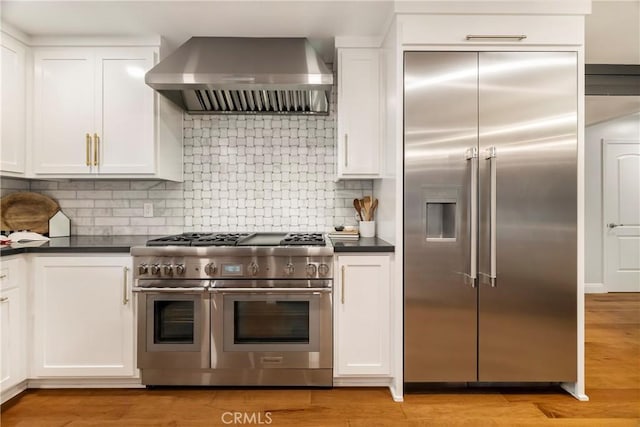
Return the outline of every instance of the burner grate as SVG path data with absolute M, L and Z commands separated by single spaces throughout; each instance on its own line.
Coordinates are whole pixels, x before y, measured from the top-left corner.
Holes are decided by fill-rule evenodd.
M 288 245 L 311 246 L 325 246 L 325 241 L 324 237 L 322 233 L 288 233 L 285 237 L 280 243 L 280 245 L 288 246 Z
M 213 234 L 205 235 L 192 241 L 192 246 L 234 246 L 242 239 L 251 235 L 248 233 L 219 233 Z
M 252 245 L 263 246 L 324 246 L 326 243 L 322 233 L 217 233 L 206 233 L 192 232 L 158 238 L 147 241 L 147 246 L 194 246 L 198 247 L 211 246 L 248 246 Z M 269 236 L 265 244 L 249 239 L 254 236 L 259 237 Z

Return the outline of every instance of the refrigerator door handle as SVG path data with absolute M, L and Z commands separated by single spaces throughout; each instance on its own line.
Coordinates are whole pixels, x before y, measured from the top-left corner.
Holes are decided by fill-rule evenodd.
M 478 196 L 477 192 L 478 182 L 478 150 L 475 146 L 467 150 L 466 155 L 466 159 L 471 161 L 470 180 L 470 266 L 470 273 L 465 275 L 471 284 L 472 288 L 476 288 L 477 278 L 477 246 L 478 224 Z
M 485 159 L 489 161 L 490 175 L 490 201 L 489 205 L 490 211 L 490 222 L 489 226 L 490 230 L 490 271 L 488 275 L 489 282 L 491 287 L 496 287 L 497 276 L 496 259 L 496 208 L 497 204 L 496 179 L 496 162 L 497 156 L 496 147 L 492 146 L 487 149 L 485 153 Z

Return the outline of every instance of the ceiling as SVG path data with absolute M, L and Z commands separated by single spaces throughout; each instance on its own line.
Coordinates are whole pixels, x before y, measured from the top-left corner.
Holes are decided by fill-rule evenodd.
M 2 20 L 31 36 L 107 36 L 160 35 L 164 37 L 170 50 L 178 46 L 192 36 L 246 36 L 251 37 L 268 36 L 277 37 L 292 36 L 307 37 L 327 62 L 332 62 L 334 48 L 332 43 L 335 36 L 382 36 L 393 9 L 393 1 L 337 1 L 333 0 L 261 1 L 230 0 L 224 1 L 121 1 L 117 0 L 107 1 L 46 1 L 2 0 L 1 5 Z

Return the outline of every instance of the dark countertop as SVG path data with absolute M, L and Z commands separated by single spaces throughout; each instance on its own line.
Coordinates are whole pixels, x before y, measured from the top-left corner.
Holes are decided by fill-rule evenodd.
M 132 246 L 144 246 L 147 240 L 159 236 L 146 236 L 142 235 L 128 236 L 122 235 L 120 236 L 77 236 L 52 238 L 47 242 L 39 246 L 28 246 L 4 247 L 0 248 L 0 256 L 5 256 L 26 253 L 129 253 Z
M 161 236 L 128 235 L 120 236 L 76 236 L 52 238 L 47 242 L 39 246 L 28 246 L 4 247 L 0 248 L 0 256 L 6 256 L 24 253 L 129 253 L 132 246 L 144 246 L 148 240 Z M 364 253 L 369 252 L 394 252 L 394 246 L 383 240 L 375 238 L 360 238 L 359 240 L 346 242 L 332 241 L 335 253 L 354 252 Z
M 368 238 L 361 237 L 359 240 L 353 241 L 341 241 L 331 240 L 334 247 L 334 253 L 342 253 L 349 252 L 353 253 L 357 252 L 362 253 L 391 252 L 395 252 L 395 246 L 383 240 L 376 237 Z

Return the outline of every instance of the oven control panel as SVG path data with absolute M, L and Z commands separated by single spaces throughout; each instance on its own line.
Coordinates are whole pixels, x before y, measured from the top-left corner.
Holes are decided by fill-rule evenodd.
M 280 256 L 258 257 L 216 257 L 212 258 L 192 257 L 150 257 L 136 256 L 134 260 L 134 278 L 153 279 L 205 279 L 209 278 L 222 279 L 226 278 L 263 279 L 332 279 L 333 256 Z

